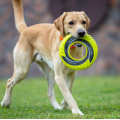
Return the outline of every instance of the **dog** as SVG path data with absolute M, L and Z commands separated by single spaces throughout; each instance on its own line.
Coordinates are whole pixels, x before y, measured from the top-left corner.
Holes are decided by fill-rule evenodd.
M 73 114 L 78 114 L 83 115 L 83 114 L 78 107 L 78 106 L 71 94 L 72 90 L 73 83 L 76 75 L 76 71 L 68 68 L 63 64 L 60 58 L 59 53 L 59 47 L 61 42 L 60 37 L 60 35 L 63 39 L 66 35 L 70 34 L 74 37 L 77 38 L 85 36 L 89 27 L 91 22 L 90 20 L 84 12 L 64 12 L 59 18 L 54 21 L 54 24 L 39 24 L 28 27 L 26 25 L 24 20 L 23 7 L 22 0 L 12 0 L 13 2 L 14 11 L 16 28 L 17 28 L 20 34 L 19 40 L 16 45 L 14 49 L 13 57 L 14 59 L 14 70 L 13 75 L 7 82 L 5 95 L 2 102 L 1 103 L 1 107 L 9 107 L 11 103 L 11 98 L 12 90 L 14 86 L 25 78 L 29 70 L 32 63 L 32 62 L 36 62 L 37 64 L 43 72 L 48 83 L 48 96 L 52 105 L 54 109 L 58 109 L 60 110 L 66 108 L 70 108 Z M 75 48 L 70 50 L 71 56 L 77 59 L 78 58 L 82 58 L 83 56 L 83 47 L 78 45 L 79 46 Z M 61 103 L 61 107 L 56 100 L 55 96 L 54 87 L 54 86 L 56 82 L 61 92 L 64 97 L 63 101 Z

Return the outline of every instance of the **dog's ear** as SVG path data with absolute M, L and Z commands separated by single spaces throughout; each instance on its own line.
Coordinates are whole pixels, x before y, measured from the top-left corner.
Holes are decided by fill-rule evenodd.
M 86 18 L 86 22 L 87 26 L 86 30 L 88 30 L 89 26 L 90 28 L 91 21 L 85 13 L 84 11 L 83 13 Z
M 67 13 L 65 11 L 59 18 L 54 21 L 54 26 L 55 24 L 56 29 L 60 31 L 60 34 L 63 38 L 64 36 L 64 20 L 67 15 Z

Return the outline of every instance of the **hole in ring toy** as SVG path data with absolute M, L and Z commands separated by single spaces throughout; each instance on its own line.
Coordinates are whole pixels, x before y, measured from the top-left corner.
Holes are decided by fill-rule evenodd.
M 75 70 L 81 70 L 89 68 L 95 61 L 97 57 L 98 52 L 98 48 L 96 43 L 94 39 L 89 35 L 87 33 L 84 37 L 80 37 L 79 39 L 72 37 L 73 36 L 69 34 L 69 35 L 66 36 L 62 41 L 59 48 L 59 54 L 62 61 L 68 68 Z M 75 43 L 79 43 L 83 45 L 84 45 L 85 49 L 86 47 L 86 52 L 84 57 L 80 59 L 75 59 L 70 55 L 70 51 L 71 45 L 72 47 Z

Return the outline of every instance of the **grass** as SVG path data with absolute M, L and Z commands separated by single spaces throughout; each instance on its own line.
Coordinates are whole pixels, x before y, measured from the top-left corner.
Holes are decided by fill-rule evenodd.
M 112 118 L 120 119 L 120 76 L 98 76 L 94 77 L 90 76 L 92 77 L 80 77 L 75 80 L 72 93 L 74 98 L 78 104 L 79 107 L 81 111 L 85 114 L 84 116 L 74 115 L 72 114 L 70 110 L 61 110 L 63 111 L 58 110 L 54 110 L 47 96 L 47 83 L 45 79 L 44 78 L 36 79 L 27 79 L 23 81 L 14 87 L 12 97 L 12 103 L 9 109 L 0 107 L 0 119 L 7 118 L 11 119 L 12 118 L 30 119 L 37 118 L 41 119 L 48 118 L 53 118 L 57 119 L 59 118 L 63 119 L 67 118 L 76 119 L 83 118 L 81 119 L 93 118 L 91 119 L 99 118 L 99 119 L 103 118 L 114 119 Z M 0 81 L 0 101 L 2 101 L 4 95 L 6 83 L 6 81 Z M 60 104 L 63 98 L 63 97 L 56 84 L 55 88 L 56 96 L 57 100 Z

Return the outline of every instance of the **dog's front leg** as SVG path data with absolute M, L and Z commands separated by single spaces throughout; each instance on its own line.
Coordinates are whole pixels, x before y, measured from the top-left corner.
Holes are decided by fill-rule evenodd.
M 65 72 L 63 68 L 63 64 L 61 63 L 60 59 L 56 59 L 54 62 L 55 77 L 55 80 L 59 88 L 68 104 L 72 112 L 72 113 L 77 114 L 83 115 L 83 114 L 79 109 L 76 102 L 72 96 L 65 82 L 65 78 L 66 76 Z
M 66 82 L 66 84 L 70 92 L 72 92 L 73 83 L 76 75 L 76 71 L 71 72 L 69 75 L 68 73 L 65 80 Z M 64 109 L 69 109 L 68 103 L 67 103 L 65 99 L 63 99 L 61 103 L 61 108 L 63 109 L 66 108 Z
M 83 114 L 79 109 L 76 102 L 72 96 L 64 80 L 64 78 L 62 74 L 56 74 L 55 77 L 56 82 L 63 95 L 69 106 L 72 112 L 72 113 L 77 114 L 83 115 Z

